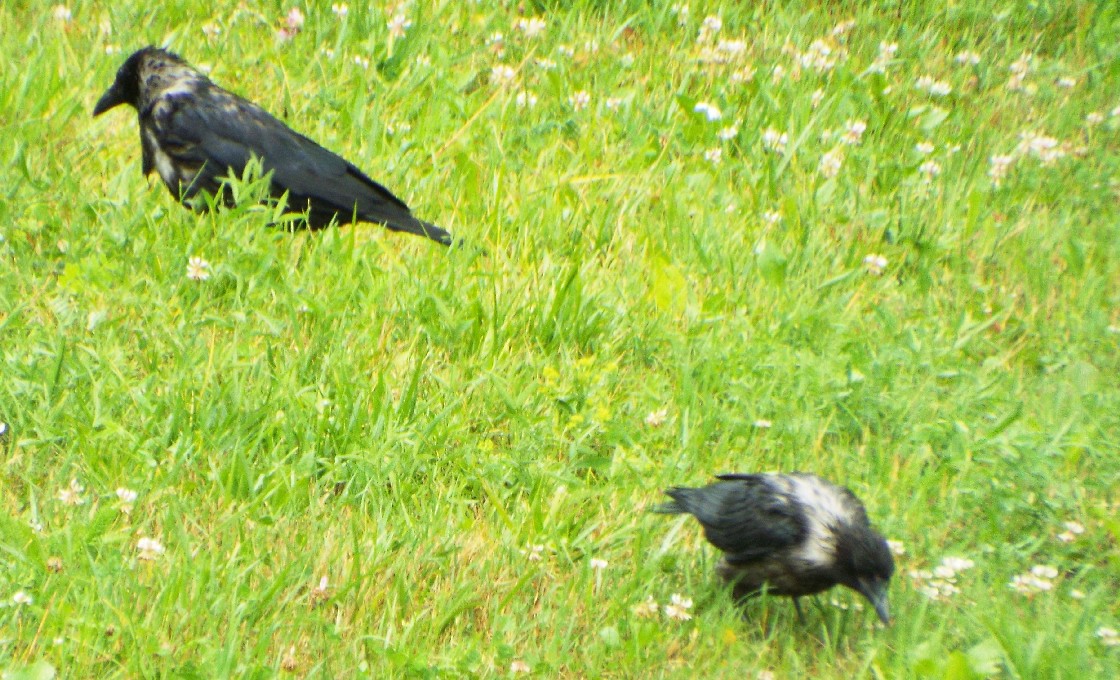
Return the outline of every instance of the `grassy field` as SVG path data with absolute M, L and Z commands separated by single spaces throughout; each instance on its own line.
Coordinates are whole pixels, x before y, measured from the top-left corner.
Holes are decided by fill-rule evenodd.
M 5 678 L 300 677 L 919 678 L 1115 678 L 1120 668 L 1120 175 L 1120 6 L 1108 2 L 778 3 L 420 2 L 393 7 L 272 2 L 169 2 L 147 14 L 122 3 L 72 1 L 64 7 L 18 1 L 0 6 L 0 430 L 0 670 Z M 90 110 L 130 51 L 150 43 L 167 46 L 317 141 L 344 155 L 469 246 L 449 249 L 370 224 L 298 235 L 266 227 L 270 213 L 252 205 L 200 216 L 178 206 L 160 183 L 142 178 L 135 113 L 123 107 L 94 120 Z M 692 520 L 648 513 L 666 486 L 703 484 L 718 471 L 808 470 L 852 487 L 899 553 L 891 594 L 895 625 L 885 629 L 851 592 L 837 590 L 807 603 L 805 626 L 784 598 L 736 605 L 711 572 L 717 558 Z

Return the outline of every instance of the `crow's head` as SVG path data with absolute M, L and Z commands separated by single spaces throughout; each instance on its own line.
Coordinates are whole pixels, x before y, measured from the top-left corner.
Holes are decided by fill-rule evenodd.
M 159 48 L 149 46 L 133 52 L 118 70 L 113 84 L 97 102 L 92 115 L 97 116 L 121 104 L 127 104 L 139 109 L 144 89 L 151 85 L 150 76 L 157 75 L 156 82 L 160 81 L 160 71 L 172 76 L 186 72 L 195 73 L 192 69 L 175 54 Z
M 890 624 L 888 601 L 888 587 L 895 568 L 893 558 L 886 540 L 867 526 L 853 526 L 837 535 L 836 548 L 836 568 L 842 584 L 858 592 L 867 598 L 884 624 Z

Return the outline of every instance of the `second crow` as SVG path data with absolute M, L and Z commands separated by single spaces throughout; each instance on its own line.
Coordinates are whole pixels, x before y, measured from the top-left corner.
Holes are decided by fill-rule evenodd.
M 894 570 L 894 562 L 886 540 L 871 528 L 864 506 L 852 492 L 810 474 L 718 474 L 720 481 L 701 488 L 676 487 L 665 491 L 674 501 L 653 508 L 657 513 L 692 513 L 699 521 L 709 542 L 724 553 L 716 572 L 733 587 L 734 595 L 740 599 L 765 590 L 771 594 L 791 596 L 800 618 L 801 610 L 797 598 L 843 585 L 868 598 L 882 622 L 889 623 L 887 587 Z
M 351 163 L 296 132 L 258 106 L 213 84 L 208 78 L 171 51 L 148 46 L 133 53 L 118 70 L 114 83 L 95 104 L 94 116 L 126 103 L 138 111 L 145 175 L 156 170 L 176 200 L 185 201 L 203 191 L 219 196 L 224 176 L 241 176 L 252 157 L 259 159 L 265 172 L 271 172 L 271 193 L 275 199 L 287 193 L 287 206 L 294 211 L 307 211 L 307 226 L 313 229 L 356 221 L 378 222 L 392 230 L 420 235 L 449 246 L 452 237 L 443 229 L 414 217 L 406 204 Z M 227 190 L 223 199 L 231 200 Z

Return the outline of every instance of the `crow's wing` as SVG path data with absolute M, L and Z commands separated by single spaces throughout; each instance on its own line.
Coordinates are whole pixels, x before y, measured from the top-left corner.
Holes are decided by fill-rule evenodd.
M 252 156 L 260 157 L 264 171 L 272 171 L 272 190 L 278 195 L 288 191 L 288 204 L 294 211 L 309 208 L 309 222 L 312 227 L 324 226 L 334 219 L 341 223 L 351 222 L 355 212 L 360 220 L 380 223 L 394 230 L 423 235 L 446 244 L 452 240 L 447 232 L 414 217 L 405 203 L 346 160 L 291 129 L 258 106 L 208 83 L 193 93 L 177 93 L 166 98 L 166 105 L 153 107 L 153 129 L 161 148 L 174 162 L 199 169 L 193 186 L 213 191 L 219 184 L 219 179 L 229 173 L 240 176 Z
M 745 563 L 764 558 L 797 544 L 803 539 L 807 530 L 803 511 L 794 498 L 777 492 L 763 475 L 734 474 L 718 476 L 722 481 L 703 488 L 688 490 L 687 511 L 697 517 L 705 529 L 705 535 L 712 544 L 724 552 L 732 564 Z

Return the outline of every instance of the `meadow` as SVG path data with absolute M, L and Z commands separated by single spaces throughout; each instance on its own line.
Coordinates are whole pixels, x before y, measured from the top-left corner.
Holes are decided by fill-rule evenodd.
M 18 2 L 0 5 L 0 676 L 6 679 L 179 677 L 936 678 L 1116 678 L 1120 668 L 1120 4 L 1084 1 L 718 3 L 416 1 L 403 4 L 169 1 L 148 12 L 119 2 Z M 293 234 L 270 226 L 272 209 L 251 204 L 199 215 L 179 207 L 157 178 L 143 178 L 135 113 L 124 106 L 93 120 L 90 110 L 128 54 L 147 43 L 166 46 L 316 141 L 346 157 L 464 243 L 451 249 L 369 224 Z M 712 573 L 718 557 L 690 518 L 649 513 L 670 485 L 702 485 L 720 471 L 807 470 L 851 487 L 897 552 L 890 628 L 842 588 L 805 602 L 804 624 L 785 598 L 736 603 Z M 234 190 L 260 191 L 251 177 Z

